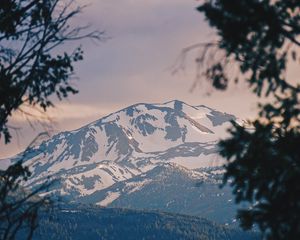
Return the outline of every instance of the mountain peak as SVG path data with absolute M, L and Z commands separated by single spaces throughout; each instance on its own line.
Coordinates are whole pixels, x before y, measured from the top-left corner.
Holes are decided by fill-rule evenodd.
M 58 134 L 49 139 L 44 141 L 30 149 L 23 160 L 31 168 L 32 176 L 29 186 L 35 186 L 37 182 L 42 183 L 50 177 L 61 178 L 61 182 L 54 187 L 53 192 L 66 197 L 72 197 L 76 200 L 80 197 L 104 190 L 121 181 L 125 181 L 155 169 L 151 172 L 162 171 L 162 175 L 167 174 L 174 174 L 179 172 L 185 175 L 195 175 L 192 170 L 201 167 L 224 164 L 218 155 L 218 148 L 216 142 L 225 134 L 230 121 L 235 117 L 203 106 L 199 107 L 189 105 L 180 100 L 173 100 L 165 103 L 157 104 L 139 103 L 120 110 L 74 131 L 64 132 Z

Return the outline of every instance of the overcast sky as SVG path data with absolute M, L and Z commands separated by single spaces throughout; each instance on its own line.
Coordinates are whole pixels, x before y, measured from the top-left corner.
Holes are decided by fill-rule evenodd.
M 78 95 L 71 97 L 66 101 L 56 103 L 56 109 L 49 112 L 56 122 L 54 126 L 55 132 L 75 129 L 121 108 L 140 102 L 157 103 L 177 99 L 181 100 L 192 105 L 204 104 L 221 111 L 231 113 L 243 118 L 253 115 L 256 104 L 254 99 L 246 87 L 242 85 L 232 87 L 229 91 L 222 93 L 215 92 L 209 96 L 205 94 L 208 89 L 206 83 L 192 92 L 188 92 L 195 78 L 195 69 L 193 64 L 194 56 L 190 57 L 186 71 L 175 75 L 171 74 L 172 67 L 183 48 L 196 43 L 207 41 L 213 38 L 213 33 L 204 21 L 203 16 L 195 10 L 199 2 L 190 0 L 89 0 L 90 5 L 77 20 L 78 24 L 91 23 L 95 29 L 104 30 L 109 39 L 102 43 L 95 44 L 89 41 L 82 42 L 85 53 L 84 61 L 78 64 L 76 70 L 78 79 L 75 84 L 80 91 Z M 14 124 L 22 127 L 19 138 L 14 136 L 14 141 L 10 144 L 5 146 L 1 144 L 0 158 L 4 158 L 19 152 L 41 131 L 40 127 L 35 130 L 29 127 L 22 118 L 14 116 Z

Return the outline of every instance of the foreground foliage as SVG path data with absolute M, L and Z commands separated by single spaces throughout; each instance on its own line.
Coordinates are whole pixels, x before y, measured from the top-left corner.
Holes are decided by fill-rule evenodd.
M 55 95 L 60 99 L 66 98 L 70 94 L 74 94 L 78 92 L 70 83 L 70 77 L 74 77 L 74 63 L 83 59 L 83 52 L 80 46 L 74 50 L 68 51 L 60 48 L 64 42 L 78 40 L 85 38 L 100 39 L 101 33 L 94 31 L 88 31 L 88 26 L 84 26 L 72 27 L 69 22 L 82 11 L 82 7 L 77 7 L 73 0 L 2 0 L 0 6 L 0 138 L 5 140 L 7 144 L 11 138 L 10 130 L 12 127 L 8 123 L 8 119 L 14 111 L 20 111 L 26 115 L 33 114 L 21 108 L 25 105 L 31 107 L 39 106 L 42 110 L 46 111 L 49 106 L 53 106 L 50 96 Z
M 221 155 L 229 160 L 226 166 L 225 182 L 230 181 L 233 187 L 237 202 L 250 202 L 251 208 L 239 210 L 238 215 L 244 228 L 249 229 L 254 225 L 258 225 L 265 239 L 300 239 L 300 152 L 299 148 L 300 138 L 300 111 L 299 98 L 300 88 L 298 79 L 287 79 L 287 67 L 289 63 L 299 64 L 300 6 L 300 2 L 296 0 L 205 0 L 197 10 L 204 13 L 210 25 L 216 29 L 219 38 L 217 43 L 219 50 L 226 52 L 222 61 L 214 62 L 207 71 L 210 78 L 215 87 L 224 90 L 231 81 L 230 74 L 230 68 L 235 64 L 239 69 L 239 79 L 246 79 L 250 87 L 257 96 L 271 96 L 271 102 L 260 106 L 260 113 L 258 119 L 252 122 L 253 129 L 249 130 L 234 123 L 230 138 L 220 142 Z
M 99 40 L 102 33 L 95 31 L 89 31 L 89 26 L 82 26 L 72 27 L 69 22 L 82 11 L 82 7 L 77 7 L 74 0 L 1 0 L 0 7 L 0 140 L 8 144 L 11 139 L 11 130 L 16 128 L 8 124 L 9 119 L 15 111 L 20 111 L 23 115 L 38 118 L 32 112 L 32 107 L 39 112 L 43 112 L 53 105 L 51 96 L 56 95 L 60 100 L 78 92 L 72 85 L 70 81 L 74 74 L 74 63 L 83 59 L 83 52 L 80 46 L 71 52 L 59 47 L 66 42 L 86 38 Z M 37 226 L 38 209 L 45 203 L 46 199 L 37 197 L 38 189 L 33 192 L 28 192 L 20 187 L 20 183 L 26 181 L 30 175 L 29 168 L 22 166 L 22 160 L 0 173 L 0 239 L 13 239 L 19 231 L 24 228 L 30 229 L 28 233 L 24 238 L 31 239 L 33 232 Z M 28 110 L 23 110 L 25 105 Z
M 34 191 L 27 191 L 24 189 L 20 188 L 20 184 L 25 181 L 30 177 L 30 173 L 27 167 L 23 167 L 21 162 L 12 165 L 5 171 L 0 171 L 0 239 L 6 240 L 7 239 L 15 239 L 15 238 L 19 231 L 23 230 L 25 232 L 23 235 L 23 239 L 31 239 L 35 230 L 38 225 L 38 212 L 41 207 L 45 208 L 50 202 L 48 198 L 44 197 L 38 197 L 39 192 L 47 188 L 46 184 L 45 184 Z

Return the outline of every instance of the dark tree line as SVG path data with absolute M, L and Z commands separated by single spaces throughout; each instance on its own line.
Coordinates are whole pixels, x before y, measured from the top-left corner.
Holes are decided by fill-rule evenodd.
M 288 64 L 293 62 L 299 66 L 300 28 L 300 1 L 296 0 L 204 0 L 197 10 L 204 14 L 211 27 L 216 29 L 218 38 L 215 44 L 196 46 L 204 49 L 197 63 L 204 64 L 203 75 L 207 77 L 215 88 L 225 90 L 229 84 L 241 80 L 246 80 L 249 84 L 249 88 L 259 97 L 263 95 L 271 97 L 269 103 L 260 105 L 260 110 L 258 118 L 252 122 L 254 129 L 250 130 L 237 124 L 233 124 L 229 138 L 219 143 L 221 155 L 227 159 L 224 184 L 230 179 L 237 203 L 244 202 L 250 203 L 250 208 L 242 209 L 237 213 L 243 227 L 248 230 L 254 225 L 258 226 L 262 233 L 264 239 L 300 239 L 300 113 L 299 95 L 300 91 L 299 79 L 287 79 L 287 72 Z M 230 70 L 236 65 L 240 73 L 235 77 Z M 213 54 L 214 58 L 209 58 L 208 52 L 217 52 L 222 54 Z
M 30 177 L 30 172 L 28 168 L 23 166 L 21 162 L 19 162 L 11 166 L 5 171 L 0 171 L 0 179 L 1 183 L 0 190 L 0 235 L 1 239 L 15 239 L 20 230 L 24 236 L 24 239 L 32 239 L 34 231 L 35 231 L 38 225 L 38 213 L 41 208 L 47 208 L 52 203 L 48 197 L 40 197 L 38 194 L 47 188 L 49 184 L 45 184 L 37 189 L 31 191 L 21 188 L 20 185 Z
M 44 112 L 53 105 L 51 96 L 56 95 L 59 100 L 66 98 L 71 94 L 75 94 L 79 91 L 73 87 L 71 81 L 74 74 L 74 63 L 83 60 L 83 51 L 80 46 L 69 52 L 60 46 L 69 41 L 76 41 L 86 38 L 101 40 L 104 32 L 92 31 L 88 25 L 74 27 L 70 22 L 83 10 L 85 6 L 78 6 L 74 0 L 1 0 L 0 5 L 0 139 L 7 144 L 11 139 L 11 130 L 13 126 L 9 125 L 9 119 L 16 111 L 21 111 L 24 105 L 34 108 L 41 108 Z M 49 204 L 49 199 L 38 195 L 41 190 L 45 190 L 47 183 L 40 188 L 33 191 L 19 187 L 31 176 L 28 167 L 22 165 L 22 159 L 18 162 L 12 165 L 6 170 L 0 172 L 0 239 L 15 239 L 17 232 L 26 229 L 24 239 L 31 239 L 38 222 L 38 212 L 41 207 Z
M 83 59 L 83 50 L 79 47 L 70 52 L 63 51 L 59 53 L 58 48 L 68 41 L 75 40 L 79 40 L 87 37 L 99 40 L 103 33 L 96 31 L 89 31 L 89 26 L 72 27 L 69 21 L 82 11 L 83 7 L 76 6 L 73 0 L 2 0 L 0 6 L 0 79 L 1 83 L 0 88 L 0 137 L 8 143 L 11 137 L 8 124 L 8 118 L 15 111 L 19 110 L 23 104 L 28 104 L 31 106 L 39 106 L 45 111 L 53 104 L 49 97 L 54 94 L 60 99 L 66 98 L 70 94 L 74 94 L 78 91 L 71 85 L 70 78 L 74 73 L 74 63 Z

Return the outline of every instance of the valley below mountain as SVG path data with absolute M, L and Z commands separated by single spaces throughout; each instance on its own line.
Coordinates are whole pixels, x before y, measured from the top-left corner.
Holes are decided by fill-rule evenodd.
M 159 239 L 172 240 L 177 239 L 192 240 L 196 239 L 203 240 L 259 240 L 259 235 L 254 232 L 244 232 L 239 229 L 220 225 L 203 218 L 186 215 L 146 210 L 138 210 L 114 208 L 105 208 L 93 206 L 82 205 L 70 206 L 61 207 L 50 212 L 52 218 L 49 218 L 49 212 L 43 212 L 40 218 L 40 225 L 34 235 L 33 240 L 64 240 L 68 239 L 77 240 L 87 239 L 92 240 L 118 240 L 143 239 L 148 240 Z M 21 232 L 17 239 L 22 239 Z

